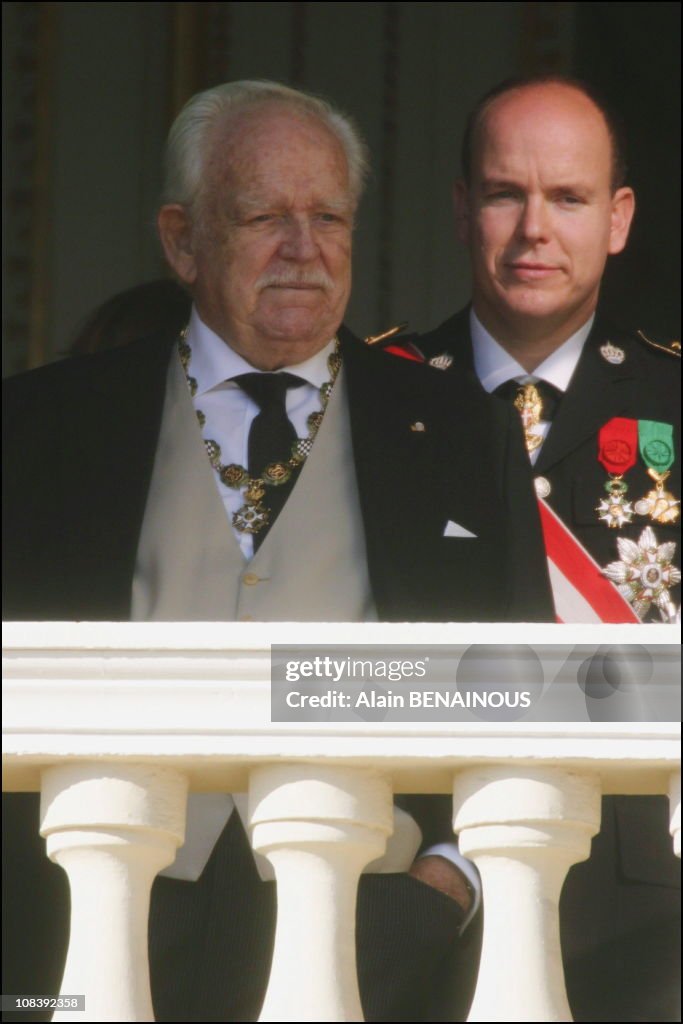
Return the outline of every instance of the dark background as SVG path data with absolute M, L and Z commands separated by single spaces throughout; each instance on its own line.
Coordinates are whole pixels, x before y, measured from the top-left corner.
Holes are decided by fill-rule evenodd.
M 326 95 L 357 119 L 371 147 L 374 172 L 361 212 L 356 240 L 354 290 L 348 321 L 360 333 L 375 333 L 400 320 L 423 330 L 435 325 L 468 299 L 469 285 L 466 254 L 455 244 L 450 207 L 450 187 L 458 168 L 459 139 L 467 110 L 495 82 L 511 74 L 553 70 L 580 75 L 600 87 L 622 116 L 629 142 L 630 181 L 637 191 L 638 209 L 629 248 L 611 262 L 603 296 L 611 314 L 625 326 L 663 338 L 679 337 L 680 7 L 679 3 L 7 3 L 3 4 L 4 367 L 7 374 L 54 359 L 66 350 L 87 313 L 114 292 L 165 273 L 153 229 L 164 135 L 183 101 L 196 90 L 232 78 L 272 78 Z

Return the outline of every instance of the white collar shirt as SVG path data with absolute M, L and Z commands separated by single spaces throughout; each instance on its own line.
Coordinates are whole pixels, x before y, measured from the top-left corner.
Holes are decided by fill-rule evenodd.
M 562 392 L 567 390 L 579 360 L 583 347 L 593 325 L 594 314 L 584 325 L 553 352 L 530 373 L 508 352 L 501 346 L 482 324 L 472 308 L 470 314 L 470 331 L 472 340 L 475 371 L 484 389 L 490 394 L 509 380 L 515 380 L 518 384 L 535 383 L 542 379 Z M 531 430 L 544 440 L 550 428 L 550 421 L 542 420 Z M 542 444 L 529 454 L 532 465 L 537 460 Z

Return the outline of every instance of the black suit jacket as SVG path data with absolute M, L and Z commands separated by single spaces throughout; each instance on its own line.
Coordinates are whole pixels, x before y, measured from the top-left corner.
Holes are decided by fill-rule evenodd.
M 128 347 L 53 365 L 7 382 L 4 401 L 4 551 L 4 616 L 9 619 L 128 620 L 134 564 L 161 421 L 166 371 L 174 339 L 158 336 Z M 508 441 L 505 431 L 494 428 L 488 401 L 465 381 L 447 382 L 441 372 L 368 348 L 342 328 L 341 335 L 353 440 L 372 587 L 381 620 L 470 620 L 507 617 L 511 612 L 505 534 L 507 523 L 501 507 L 502 475 Z M 474 539 L 442 536 L 449 519 L 477 535 Z M 455 402 L 469 437 L 465 438 L 448 412 Z M 495 415 L 507 422 L 508 411 L 502 408 Z
M 158 336 L 128 347 L 50 366 L 7 382 L 5 398 L 4 616 L 11 619 L 127 620 L 135 559 L 161 421 L 166 373 L 174 338 Z M 501 503 L 502 471 L 508 457 L 506 431 L 494 428 L 487 400 L 466 381 L 448 382 L 440 371 L 371 350 L 342 328 L 340 335 L 372 588 L 381 620 L 460 620 L 508 617 L 513 612 L 506 566 L 506 522 Z M 238 817 L 234 814 L 198 883 L 156 879 L 149 922 L 153 995 L 159 1020 L 255 1019 L 267 976 L 274 907 L 273 887 L 258 882 Z M 406 876 L 372 876 L 362 879 L 359 902 L 360 986 L 368 1020 L 451 1019 L 458 1001 L 443 1006 L 461 913 L 454 901 Z M 9 952 L 5 991 L 53 992 L 59 982 L 68 918 L 65 879 L 45 858 L 37 832 L 37 800 L 24 795 L 12 797 L 12 828 L 7 830 Z M 461 436 L 449 412 L 455 402 L 475 445 Z M 449 519 L 476 535 L 472 538 L 443 537 Z M 471 981 L 459 994 L 463 1016 L 471 993 Z M 501 406 L 498 427 L 507 421 L 508 411 Z M 45 919 L 46 904 L 58 911 Z

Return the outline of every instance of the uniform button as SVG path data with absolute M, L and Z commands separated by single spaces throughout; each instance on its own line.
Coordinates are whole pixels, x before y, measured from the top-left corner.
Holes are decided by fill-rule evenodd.
M 239 620 L 244 622 L 253 621 L 253 616 L 249 614 L 245 614 L 241 616 Z
M 256 574 L 252 572 L 244 573 L 243 579 L 243 583 L 249 586 L 255 585 L 260 581 L 260 577 Z
M 535 490 L 537 497 L 542 498 L 548 497 L 552 490 L 551 485 L 547 478 L 540 476 L 535 478 L 534 483 Z

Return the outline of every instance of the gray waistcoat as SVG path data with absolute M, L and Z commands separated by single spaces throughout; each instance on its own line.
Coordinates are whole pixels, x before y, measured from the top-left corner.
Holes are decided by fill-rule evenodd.
M 229 524 L 204 447 L 200 431 L 179 360 L 174 354 L 169 367 L 160 435 L 138 549 L 132 596 L 132 620 L 193 621 L 259 620 L 264 621 L 364 621 L 376 619 L 367 570 L 363 529 L 352 455 L 349 420 L 342 367 L 311 452 L 285 506 L 257 553 L 246 562 Z

